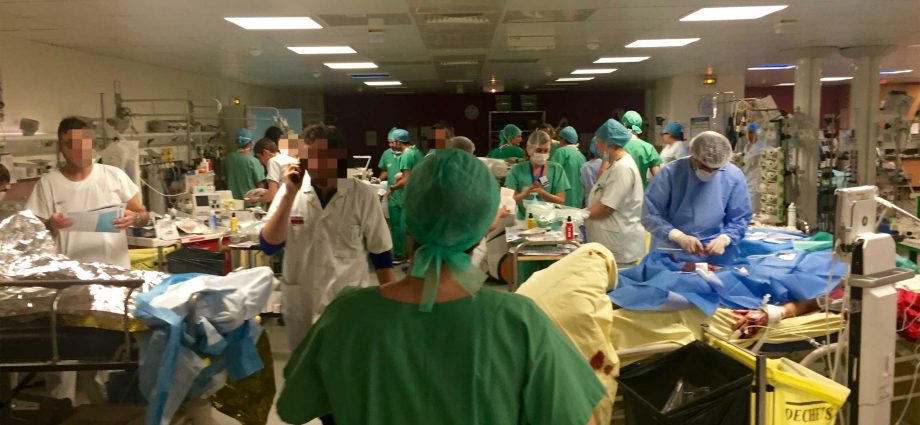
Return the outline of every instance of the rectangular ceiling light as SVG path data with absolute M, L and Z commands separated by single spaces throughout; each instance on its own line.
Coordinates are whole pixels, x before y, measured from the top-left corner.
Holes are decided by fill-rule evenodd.
M 289 30 L 312 29 L 320 29 L 323 27 L 309 17 L 226 17 L 225 20 L 248 30 Z
M 901 74 L 910 73 L 914 71 L 911 69 L 902 69 L 900 70 L 883 70 L 879 73 L 882 75 L 890 75 Z
M 567 77 L 563 78 L 559 78 L 554 81 L 559 82 L 574 82 L 589 81 L 594 79 L 594 77 Z
M 842 81 L 851 80 L 854 78 L 852 77 L 824 77 L 819 80 L 822 82 L 835 82 Z
M 651 39 L 637 40 L 624 47 L 629 48 L 647 48 L 670 47 L 678 47 L 685 46 L 700 40 L 700 38 L 681 38 L 679 39 Z
M 305 46 L 301 47 L 288 47 L 288 49 L 298 54 L 305 55 L 337 54 L 353 54 L 357 53 L 355 50 L 348 46 Z
M 381 79 L 390 78 L 390 74 L 386 73 L 379 73 L 375 74 L 348 74 L 350 78 L 357 79 Z
M 623 63 L 635 63 L 645 61 L 651 58 L 648 56 L 635 56 L 633 57 L 601 57 L 593 63 L 598 64 Z
M 730 7 L 720 7 L 702 8 L 680 19 L 680 21 L 686 22 L 697 21 L 716 21 L 739 20 L 749 20 L 758 19 L 768 15 L 787 8 L 787 5 L 776 5 L 772 6 L 752 6 Z
M 367 81 L 363 83 L 369 86 L 381 87 L 386 86 L 400 86 L 402 83 L 399 81 Z
M 324 65 L 332 69 L 374 69 L 378 68 L 377 65 L 371 62 L 346 62 L 342 63 L 324 63 Z
M 608 74 L 617 71 L 617 68 L 608 68 L 604 69 L 577 69 L 570 74 L 577 75 L 603 74 Z
M 796 66 L 792 64 L 768 64 L 765 65 L 758 66 L 746 68 L 750 71 L 771 70 L 781 70 L 794 69 Z
M 778 87 L 789 86 L 793 86 L 796 84 L 794 83 L 782 83 L 774 85 Z

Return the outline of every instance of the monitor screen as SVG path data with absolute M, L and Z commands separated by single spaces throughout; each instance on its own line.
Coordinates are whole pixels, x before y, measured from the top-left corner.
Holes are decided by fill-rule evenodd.
M 208 195 L 196 195 L 195 198 L 195 203 L 197 207 L 209 207 L 210 205 L 210 196 Z

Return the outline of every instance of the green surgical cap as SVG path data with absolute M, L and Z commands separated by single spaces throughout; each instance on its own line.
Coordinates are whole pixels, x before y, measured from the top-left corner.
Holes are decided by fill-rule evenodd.
M 396 129 L 392 131 L 392 136 L 395 141 L 406 144 L 410 143 L 410 136 L 408 131 L 401 129 Z
M 600 126 L 596 132 L 595 135 L 600 141 L 607 145 L 614 145 L 624 147 L 631 140 L 632 136 L 628 129 L 614 119 L 608 119 L 605 123 Z
M 499 134 L 499 144 L 500 146 L 508 143 L 517 136 L 521 134 L 522 132 L 520 128 L 513 124 L 508 124 L 503 128 Z
M 568 143 L 573 144 L 578 144 L 578 135 L 576 130 L 572 126 L 567 126 L 559 133 L 562 138 Z
M 627 111 L 622 118 L 622 124 L 636 133 L 637 135 L 642 133 L 641 127 L 642 125 L 642 118 L 640 114 L 635 111 Z
M 455 280 L 471 294 L 479 289 L 487 276 L 471 260 L 465 252 L 480 241 L 496 217 L 500 198 L 498 185 L 492 174 L 480 160 L 465 151 L 454 149 L 439 149 L 422 161 L 410 174 L 405 196 L 405 219 L 407 227 L 418 246 L 413 258 L 411 276 L 425 279 L 420 310 L 426 312 L 432 310 L 437 293 L 442 265 L 448 266 Z
M 394 133 L 397 129 L 398 128 L 394 127 L 388 132 L 387 136 L 387 140 L 388 142 L 393 141 L 395 141 L 394 134 Z

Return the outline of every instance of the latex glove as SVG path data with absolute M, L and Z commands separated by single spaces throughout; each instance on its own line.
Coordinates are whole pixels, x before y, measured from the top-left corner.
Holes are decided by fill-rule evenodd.
M 731 239 L 726 235 L 723 234 L 710 241 L 706 246 L 705 250 L 707 254 L 712 255 L 723 255 L 727 246 L 731 243 Z
M 135 224 L 139 215 L 135 212 L 127 209 L 125 209 L 122 216 L 113 220 L 113 227 L 119 230 L 123 230 Z
M 254 188 L 246 193 L 244 196 L 244 200 L 254 201 L 258 201 L 264 196 L 268 193 L 268 190 L 263 188 Z
M 65 218 L 63 213 L 55 213 L 49 218 L 48 225 L 52 230 L 61 230 L 69 228 L 73 225 L 72 221 Z
M 699 255 L 704 253 L 704 249 L 702 244 L 698 238 L 688 235 L 677 229 L 673 229 L 669 234 L 669 239 L 677 244 L 685 251 L 691 254 Z

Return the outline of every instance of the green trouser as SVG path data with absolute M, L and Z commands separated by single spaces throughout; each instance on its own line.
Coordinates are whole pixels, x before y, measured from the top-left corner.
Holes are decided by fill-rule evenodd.
M 388 204 L 389 222 L 393 244 L 393 256 L 399 258 L 404 258 L 405 234 L 403 215 L 403 206 L 391 201 Z

